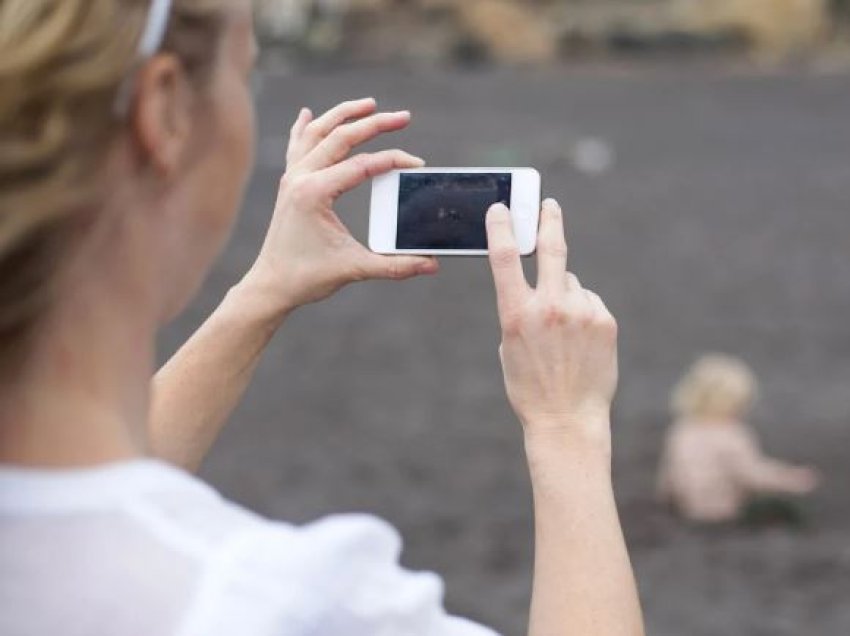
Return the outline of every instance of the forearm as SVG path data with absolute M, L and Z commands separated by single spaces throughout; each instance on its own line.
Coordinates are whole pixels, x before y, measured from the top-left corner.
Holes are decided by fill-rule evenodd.
M 222 303 L 204 324 L 155 376 L 152 389 L 152 405 L 149 428 L 151 450 L 155 456 L 191 470 L 197 470 L 248 386 L 264 350 L 288 313 L 284 307 L 276 302 L 257 285 L 244 281 L 230 290 Z
M 753 490 L 764 493 L 796 493 L 799 489 L 799 473 L 802 468 L 792 464 L 768 458 L 760 458 L 757 463 L 752 469 L 750 480 L 750 486 Z
M 567 440 L 560 436 L 526 434 L 526 444 L 534 496 L 536 542 L 534 583 L 529 636 L 639 636 L 644 633 L 640 606 L 635 582 L 620 525 L 612 488 L 610 460 L 610 444 L 603 435 L 593 440 Z

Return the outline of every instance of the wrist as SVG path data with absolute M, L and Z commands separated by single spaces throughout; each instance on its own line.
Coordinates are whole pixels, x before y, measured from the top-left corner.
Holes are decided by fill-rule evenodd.
M 277 330 L 284 321 L 294 311 L 295 306 L 280 294 L 279 290 L 272 284 L 250 271 L 246 276 L 229 290 L 225 300 L 225 305 L 232 305 L 236 311 L 273 331 Z
M 599 446 L 610 451 L 611 439 L 611 421 L 610 406 L 601 405 L 565 412 L 546 413 L 540 412 L 520 416 L 526 444 L 565 445 L 586 447 Z
M 558 471 L 579 469 L 585 471 L 601 472 L 610 476 L 611 470 L 612 445 L 610 427 L 610 418 L 599 418 L 568 421 L 542 421 L 530 422 L 524 425 L 524 445 L 533 480 L 538 474 L 551 474 L 554 469 Z

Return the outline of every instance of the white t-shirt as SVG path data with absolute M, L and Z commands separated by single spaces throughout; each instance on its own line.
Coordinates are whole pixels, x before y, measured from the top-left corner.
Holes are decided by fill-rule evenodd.
M 448 616 L 442 606 L 443 584 L 434 574 L 405 572 L 398 563 L 401 542 L 395 529 L 378 519 L 360 515 L 335 516 L 303 527 L 271 522 L 226 501 L 200 480 L 159 461 L 143 460 L 84 470 L 48 471 L 0 468 L 0 633 L 4 636 L 169 636 L 493 636 L 493 632 L 463 619 Z

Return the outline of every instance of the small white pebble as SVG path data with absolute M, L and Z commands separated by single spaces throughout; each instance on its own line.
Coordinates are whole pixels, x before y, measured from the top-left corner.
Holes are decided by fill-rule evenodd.
M 616 158 L 615 151 L 611 144 L 599 138 L 588 137 L 579 140 L 573 146 L 569 155 L 572 164 L 578 172 L 590 176 L 599 176 L 608 172 L 613 168 Z

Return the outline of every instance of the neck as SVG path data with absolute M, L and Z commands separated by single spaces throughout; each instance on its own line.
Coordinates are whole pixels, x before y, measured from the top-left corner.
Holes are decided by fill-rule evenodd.
M 0 391 L 0 463 L 44 467 L 83 466 L 127 459 L 145 454 L 149 384 L 154 362 L 154 334 L 127 315 L 98 308 L 77 307 L 71 316 L 66 314 L 48 336 L 39 340 L 37 348 L 30 357 L 26 370 Z
M 54 310 L 40 323 L 25 365 L 9 379 L 0 379 L 0 463 L 37 467 L 81 467 L 129 459 L 147 454 L 147 431 L 149 388 L 154 366 L 157 317 L 151 309 L 155 305 L 144 271 L 127 274 L 126 268 L 114 267 L 107 261 L 88 269 L 88 275 L 73 276 L 62 289 L 70 290 L 54 302 Z
M 724 415 L 719 414 L 715 415 L 704 415 L 691 418 L 692 421 L 701 425 L 712 426 L 721 426 L 734 425 L 740 422 L 741 418 L 735 415 Z

